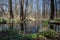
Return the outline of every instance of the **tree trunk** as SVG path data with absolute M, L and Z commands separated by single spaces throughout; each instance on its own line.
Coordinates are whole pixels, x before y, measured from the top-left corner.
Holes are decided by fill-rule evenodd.
M 51 11 L 50 20 L 54 20 L 54 0 L 51 0 Z
M 59 18 L 60 16 L 60 0 L 59 1 Z
M 42 5 L 43 9 L 42 7 L 42 13 L 44 20 L 45 18 L 45 0 L 43 0 L 43 5 L 42 3 L 43 7 Z
M 55 6 L 56 18 L 58 18 L 57 9 L 57 4 L 56 0 L 55 1 Z
M 14 18 L 12 10 L 12 0 L 9 0 L 9 9 L 10 19 Z
M 17 0 L 15 0 L 15 11 L 18 16 L 18 12 L 17 8 L 18 4 L 17 5 Z
M 51 11 L 50 20 L 54 20 L 54 0 L 51 0 Z M 53 25 L 50 25 L 50 29 L 53 29 L 54 28 Z
M 25 11 L 25 18 L 27 16 L 27 12 L 28 4 L 28 0 L 26 0 Z
M 21 31 L 23 34 L 24 30 L 24 18 L 25 20 L 24 15 L 24 10 L 23 12 L 24 8 L 24 0 L 20 0 L 20 20 L 23 22 L 19 25 L 21 26 Z
M 22 22 L 24 18 L 24 10 L 23 12 L 24 6 L 24 0 L 20 0 L 20 18 Z

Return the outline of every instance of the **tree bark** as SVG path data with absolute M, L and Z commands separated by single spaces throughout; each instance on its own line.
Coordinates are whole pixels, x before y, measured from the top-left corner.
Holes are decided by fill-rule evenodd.
M 43 0 L 43 5 L 42 3 L 43 7 L 42 5 L 43 9 L 42 7 L 42 13 L 44 20 L 45 18 L 45 0 Z
M 9 9 L 10 19 L 14 18 L 12 10 L 12 0 L 9 0 Z
M 22 22 L 24 18 L 24 10 L 23 12 L 24 8 L 24 0 L 20 0 L 20 18 Z
M 24 33 L 24 21 L 25 19 L 24 14 L 24 10 L 23 12 L 24 8 L 24 0 L 20 0 L 20 20 L 23 22 L 20 24 L 21 28 L 21 32 Z
M 54 20 L 54 0 L 51 0 L 51 11 L 50 20 Z
M 56 18 L 58 18 L 57 9 L 57 4 L 56 0 L 55 1 L 55 6 Z
M 54 20 L 54 0 L 51 0 L 51 11 L 50 20 Z M 50 25 L 50 29 L 54 29 L 53 25 Z
M 28 4 L 28 0 L 26 0 L 25 11 L 25 18 L 27 16 L 27 12 Z
M 15 0 L 15 11 L 18 16 L 18 12 L 17 8 L 18 4 L 17 5 L 17 0 Z

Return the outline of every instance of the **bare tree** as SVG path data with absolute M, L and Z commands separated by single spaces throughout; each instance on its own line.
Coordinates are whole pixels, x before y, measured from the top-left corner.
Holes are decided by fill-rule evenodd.
M 15 11 L 18 16 L 18 12 L 17 7 L 18 5 L 17 0 L 15 0 Z
M 54 18 L 54 7 L 55 9 L 54 4 L 54 0 L 51 0 L 51 12 L 50 19 L 53 20 Z
M 39 0 L 37 0 L 37 13 L 38 17 L 37 17 L 39 20 Z
M 20 16 L 22 22 L 24 18 L 24 0 L 20 0 Z
M 23 22 L 25 18 L 24 15 L 24 0 L 20 0 L 20 20 Z M 20 24 L 21 28 L 21 31 L 23 34 L 24 30 L 24 23 L 22 23 Z
M 54 20 L 54 0 L 51 0 L 51 11 L 50 20 Z M 54 28 L 53 25 L 50 25 L 50 29 L 53 29 Z
M 57 1 L 55 0 L 55 6 L 56 18 L 58 18 L 57 9 Z
M 42 13 L 44 19 L 45 17 L 45 0 L 43 0 L 42 7 Z
M 9 9 L 10 19 L 14 18 L 12 10 L 12 0 L 9 0 Z
M 25 11 L 25 18 L 27 16 L 27 12 L 28 4 L 28 0 L 26 0 Z

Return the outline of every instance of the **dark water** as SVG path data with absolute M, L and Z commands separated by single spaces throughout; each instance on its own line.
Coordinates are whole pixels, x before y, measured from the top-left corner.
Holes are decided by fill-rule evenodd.
M 54 29 L 55 30 L 59 32 L 60 32 L 60 25 L 53 25 Z
M 30 21 L 28 22 L 23 23 L 24 31 L 27 33 L 37 33 L 39 30 L 39 32 L 42 31 L 43 27 L 42 26 L 42 22 L 39 21 L 39 22 Z M 10 24 L 0 24 L 0 31 L 4 30 L 8 30 L 10 28 Z M 19 24 L 13 24 L 13 30 L 17 32 L 21 32 L 21 25 Z
M 37 21 L 30 21 L 28 22 L 23 23 L 23 28 L 24 26 L 23 30 L 24 29 L 23 31 L 26 33 L 37 33 L 42 31 L 43 27 L 43 23 L 40 21 L 35 22 Z M 0 31 L 4 30 L 8 30 L 10 28 L 10 24 L 0 24 Z M 21 24 L 13 24 L 13 30 L 17 32 L 21 32 Z M 55 30 L 60 32 L 60 25 L 53 25 L 54 29 Z M 47 29 L 50 29 L 50 25 L 49 24 Z

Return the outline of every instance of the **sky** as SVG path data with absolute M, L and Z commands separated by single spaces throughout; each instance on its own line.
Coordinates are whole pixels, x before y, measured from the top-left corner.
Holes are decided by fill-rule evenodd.
M 33 10 L 35 10 L 36 6 L 36 0 L 32 0 L 33 2 Z M 0 4 L 2 4 L 3 1 L 3 3 L 8 5 L 8 1 L 6 0 L 2 1 L 4 0 L 0 0 Z M 39 0 L 39 3 L 40 9 L 42 5 L 40 4 L 42 4 L 42 0 Z M 14 2 L 12 2 L 13 4 L 13 8 L 15 4 L 14 5 L 15 0 L 11 0 Z M 18 1 L 20 0 L 16 0 Z M 29 1 L 30 1 L 31 0 L 29 0 Z M 5 7 L 6 9 L 6 6 Z
M 37 8 L 36 3 L 37 1 L 36 0 L 32 0 L 33 6 L 33 10 L 36 11 L 36 6 Z M 38 4 L 39 2 L 39 9 L 41 13 L 42 11 L 42 0 L 39 0 Z M 0 0 L 0 4 L 2 4 L 3 3 L 8 5 L 8 0 Z M 15 0 L 12 0 L 13 8 L 15 7 Z M 8 7 L 6 6 L 4 6 L 4 9 L 8 9 Z M 59 10 L 59 3 L 57 7 Z M 47 8 L 49 9 L 51 7 L 48 6 Z M 19 3 L 19 0 L 16 1 Z M 48 1 L 50 0 L 46 1 L 49 3 Z M 29 1 L 30 1 L 31 0 L 29 0 Z M 57 0 L 57 1 L 58 1 L 59 0 Z M 20 6 L 20 5 L 19 4 L 19 6 Z

